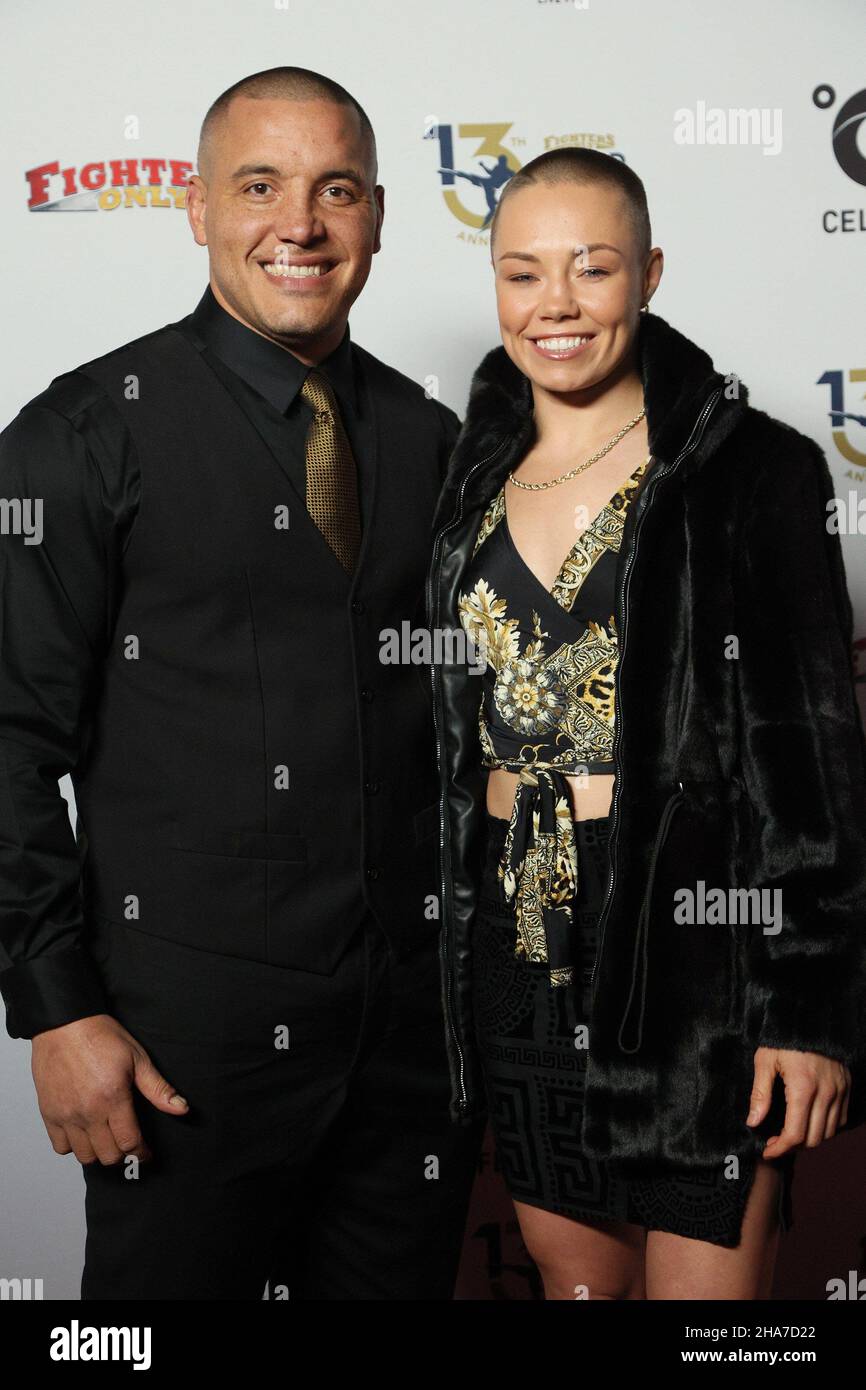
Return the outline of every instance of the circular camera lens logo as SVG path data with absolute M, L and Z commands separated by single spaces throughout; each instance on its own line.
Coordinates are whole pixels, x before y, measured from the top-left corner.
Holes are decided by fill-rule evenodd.
M 861 127 L 866 119 L 866 88 L 848 99 L 836 114 L 833 127 L 832 142 L 834 153 L 840 167 L 853 181 L 866 186 L 866 154 L 857 146 Z M 813 91 L 813 103 L 822 110 L 832 106 L 836 99 L 835 91 L 830 85 L 822 84 Z

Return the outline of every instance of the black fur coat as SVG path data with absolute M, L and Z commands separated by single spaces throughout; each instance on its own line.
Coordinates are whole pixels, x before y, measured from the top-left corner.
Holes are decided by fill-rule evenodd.
M 610 849 L 614 872 L 596 975 L 582 1144 L 596 1158 L 696 1169 L 760 1152 L 768 1136 L 781 1130 L 781 1082 L 770 1117 L 755 1131 L 745 1124 L 758 1045 L 816 1052 L 848 1062 L 855 1074 L 848 1128 L 863 1119 L 861 1070 L 866 1038 L 866 747 L 854 691 L 851 659 L 852 617 L 839 540 L 824 523 L 834 485 L 822 451 L 811 439 L 749 405 L 746 386 L 717 372 L 708 354 L 655 314 L 641 314 L 639 345 L 652 462 L 628 511 L 617 567 L 619 662 L 616 678 L 617 784 Z M 432 669 L 441 776 L 443 994 L 456 1121 L 483 1110 L 483 1089 L 473 1031 L 470 981 L 471 931 L 479 873 L 484 794 L 477 733 L 480 681 L 458 664 Z M 458 629 L 457 597 L 484 508 L 532 440 L 532 399 L 528 381 L 499 346 L 479 366 L 437 513 L 428 592 L 429 621 L 435 628 Z M 768 888 L 765 905 L 781 901 L 779 928 L 770 932 L 729 907 L 723 922 L 677 922 L 678 890 L 700 891 Z

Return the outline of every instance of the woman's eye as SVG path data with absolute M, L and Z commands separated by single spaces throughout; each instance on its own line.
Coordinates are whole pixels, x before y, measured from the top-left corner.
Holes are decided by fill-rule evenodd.
M 607 276 L 609 272 L 603 268 L 597 267 L 589 267 L 580 271 L 581 275 L 588 276 L 594 280 L 598 278 Z M 530 272 L 522 272 L 509 277 L 511 283 L 525 283 L 536 278 Z

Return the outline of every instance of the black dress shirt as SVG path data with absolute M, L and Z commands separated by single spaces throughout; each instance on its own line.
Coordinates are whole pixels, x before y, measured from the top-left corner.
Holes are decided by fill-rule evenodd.
M 205 344 L 211 365 L 271 446 L 288 464 L 289 472 L 302 502 L 306 498 L 306 439 L 313 410 L 299 393 L 310 368 L 289 351 L 244 324 L 220 306 L 209 285 L 190 319 L 177 326 Z M 372 486 L 371 417 L 361 365 L 352 347 L 348 323 L 340 345 L 315 368 L 326 375 L 332 387 L 357 465 L 359 501 L 362 525 Z

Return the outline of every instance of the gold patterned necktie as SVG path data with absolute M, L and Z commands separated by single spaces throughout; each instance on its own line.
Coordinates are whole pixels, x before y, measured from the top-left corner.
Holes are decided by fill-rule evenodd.
M 324 373 L 311 369 L 303 383 L 301 394 L 314 411 L 306 442 L 306 502 L 309 514 L 340 562 L 349 574 L 354 574 L 360 549 L 361 536 L 356 463 L 340 415 L 333 389 Z

